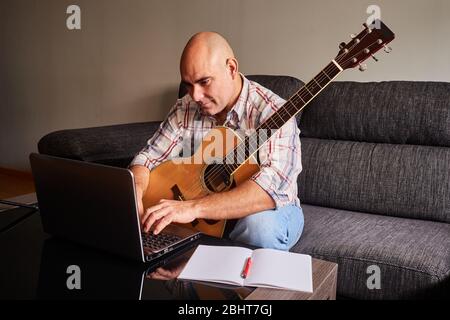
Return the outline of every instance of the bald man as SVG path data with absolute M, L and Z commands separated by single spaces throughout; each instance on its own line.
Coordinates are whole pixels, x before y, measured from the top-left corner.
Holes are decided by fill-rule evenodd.
M 148 144 L 133 160 L 129 167 L 134 172 L 140 219 L 145 232 L 153 231 L 156 235 L 171 222 L 188 223 L 198 218 L 221 220 L 226 219 L 239 219 L 228 237 L 232 239 L 261 247 L 288 250 L 300 239 L 304 223 L 303 214 L 297 194 L 297 177 L 301 170 L 301 160 L 299 132 L 294 118 L 288 121 L 258 152 L 261 170 L 247 181 L 228 191 L 212 194 L 200 199 L 184 201 L 167 200 L 163 199 L 158 204 L 148 208 L 143 208 L 142 199 L 148 185 L 150 171 L 162 162 L 179 156 L 184 144 L 198 145 L 211 128 L 222 125 L 238 130 L 255 129 L 285 103 L 279 96 L 255 82 L 251 82 L 239 72 L 237 60 L 228 42 L 218 33 L 210 32 L 202 32 L 194 35 L 188 42 L 180 59 L 181 79 L 188 91 L 187 95 L 179 99 Z

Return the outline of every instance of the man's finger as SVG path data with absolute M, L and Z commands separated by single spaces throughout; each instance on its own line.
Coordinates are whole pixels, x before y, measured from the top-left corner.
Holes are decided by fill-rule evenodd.
M 148 232 L 154 223 L 158 220 L 164 217 L 168 212 L 168 210 L 164 208 L 161 209 L 157 211 L 154 211 L 149 215 L 147 219 L 144 223 L 144 228 L 145 232 Z
M 172 219 L 171 215 L 166 215 L 158 221 L 155 227 L 154 232 L 155 235 L 158 235 L 165 227 L 171 223 Z
M 162 207 L 163 209 L 163 204 L 157 204 L 157 205 L 150 207 L 145 210 L 144 214 L 141 218 L 141 223 L 144 224 L 145 222 L 152 213 L 161 209 Z

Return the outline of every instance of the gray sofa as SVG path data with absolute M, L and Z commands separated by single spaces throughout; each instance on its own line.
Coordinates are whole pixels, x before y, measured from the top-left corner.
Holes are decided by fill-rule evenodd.
M 450 297 L 450 84 L 433 82 L 388 82 L 374 83 L 334 82 L 325 90 L 297 117 L 301 135 L 303 170 L 298 179 L 299 195 L 305 215 L 305 226 L 303 235 L 292 251 L 310 254 L 315 257 L 338 263 L 337 297 L 355 299 L 410 299 Z M 53 132 L 42 138 L 38 143 L 39 152 L 64 157 L 125 167 L 158 127 L 160 122 L 140 123 Z M 253 80 L 259 82 L 286 99 L 302 85 L 301 80 L 284 76 L 249 76 Z

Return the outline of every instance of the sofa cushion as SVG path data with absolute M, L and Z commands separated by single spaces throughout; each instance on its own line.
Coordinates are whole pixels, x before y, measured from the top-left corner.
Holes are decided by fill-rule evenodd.
M 159 121 L 155 122 L 149 122 L 118 125 L 79 129 L 62 130 L 50 133 L 39 140 L 38 149 L 40 153 L 79 160 L 100 163 L 108 165 L 123 167 L 128 166 L 135 154 L 143 148 L 148 140 L 160 125 Z
M 362 299 L 380 299 L 423 298 L 429 295 L 443 297 L 449 294 L 450 282 L 450 224 L 384 216 L 328 208 L 303 204 L 305 223 L 303 235 L 292 251 L 309 254 L 314 257 L 338 263 L 338 275 L 337 294 L 344 297 Z M 375 265 L 380 268 L 380 279 L 381 289 L 368 289 L 367 281 L 371 273 L 367 273 L 367 267 Z
M 391 81 L 378 83 L 334 82 L 306 107 L 299 125 L 303 136 L 308 137 L 338 140 L 346 140 L 398 144 L 410 144 L 440 146 L 450 146 L 450 83 L 430 82 Z
M 301 138 L 303 169 L 298 180 L 299 199 L 304 203 L 392 216 L 423 219 L 444 222 L 450 222 L 450 148 L 409 145 L 399 145 L 330 140 L 309 138 Z

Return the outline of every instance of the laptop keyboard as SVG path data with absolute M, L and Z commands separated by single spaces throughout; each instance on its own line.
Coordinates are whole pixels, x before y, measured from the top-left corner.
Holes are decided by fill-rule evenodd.
M 165 248 L 178 241 L 182 238 L 176 235 L 168 234 L 164 234 L 154 235 L 154 234 L 150 232 L 151 233 L 142 233 L 142 239 L 144 247 L 151 249 L 152 251 L 156 251 Z

